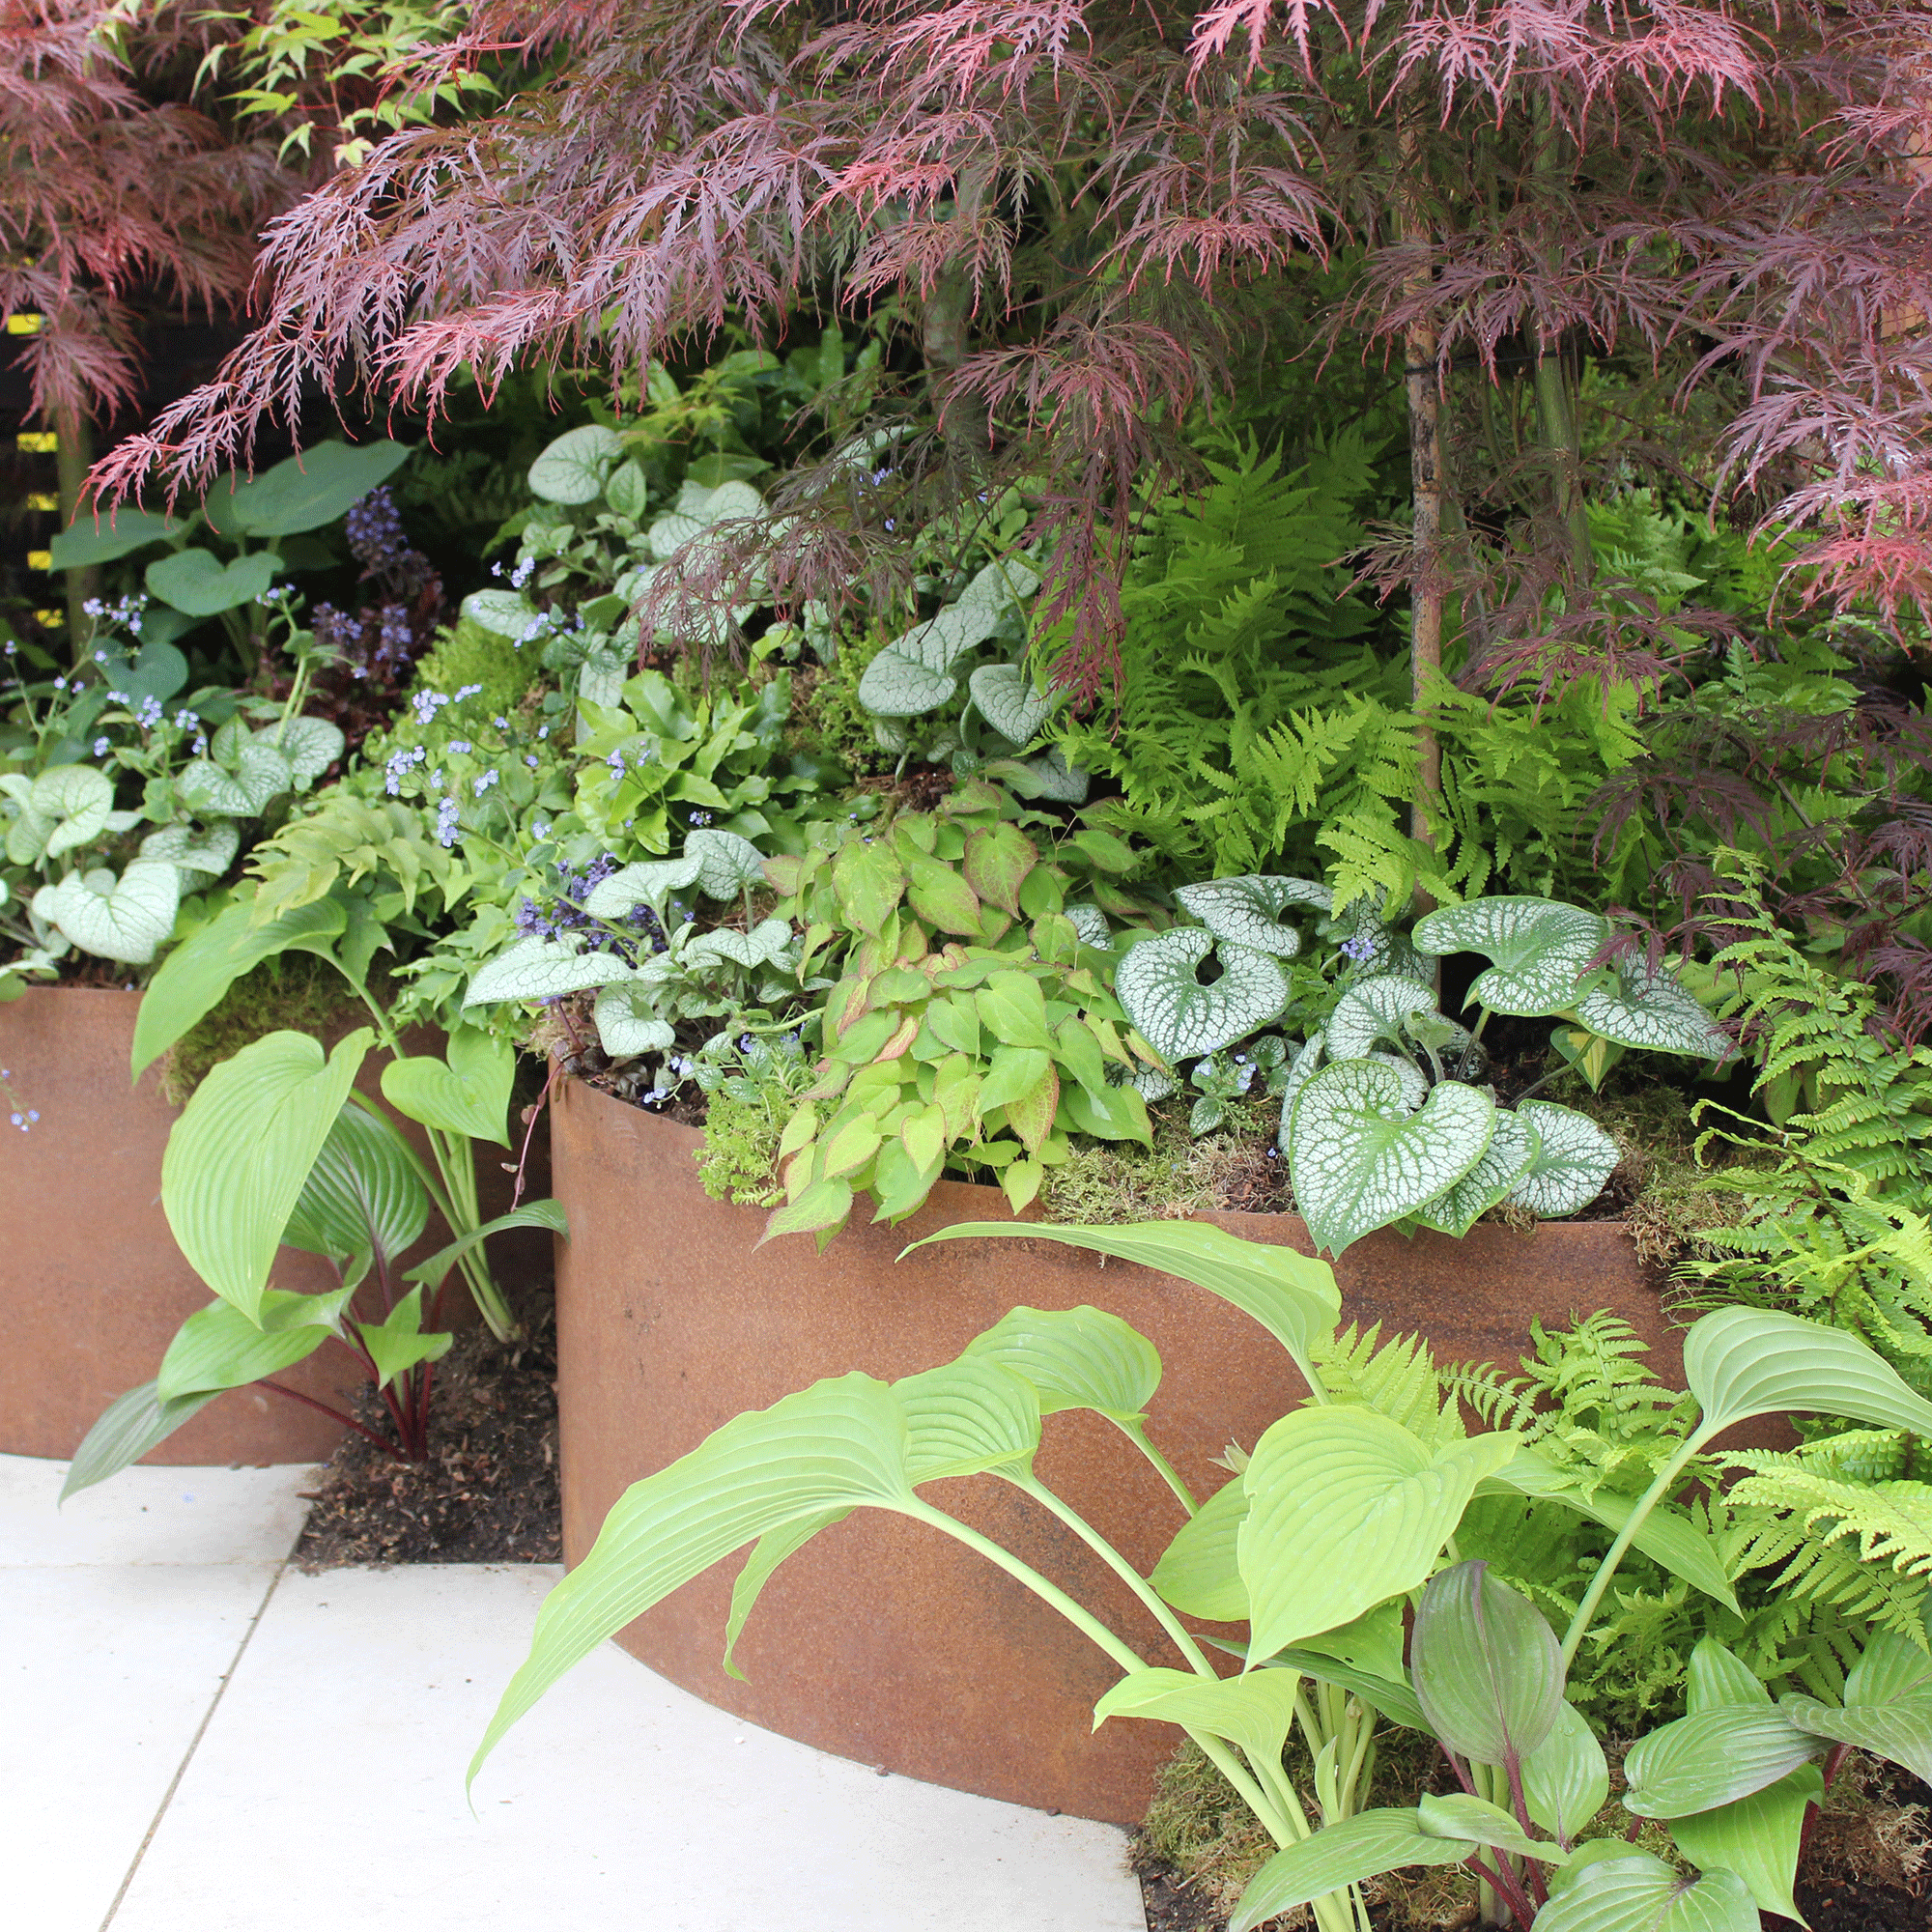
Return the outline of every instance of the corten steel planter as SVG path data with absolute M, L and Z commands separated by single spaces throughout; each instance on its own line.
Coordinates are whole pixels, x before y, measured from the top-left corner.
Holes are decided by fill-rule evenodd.
M 0 1008 L 0 1060 L 17 1107 L 38 1109 L 41 1119 L 25 1133 L 0 1120 L 0 1454 L 69 1458 L 111 1400 L 154 1376 L 180 1321 L 213 1298 L 175 1245 L 159 1201 L 161 1161 L 177 1110 L 162 1097 L 156 1067 L 130 1088 L 128 1069 L 138 992 L 38 986 Z M 220 1396 L 143 1460 L 156 1464 L 212 1464 L 307 1462 L 327 1458 L 344 1432 L 332 1418 L 258 1388 L 243 1388 Z M 357 1366 L 343 1350 L 328 1347 L 276 1378 L 307 1395 L 342 1407 L 361 1384 Z M 277 1287 L 318 1293 L 337 1286 L 325 1260 L 284 1247 L 272 1276 Z M 498 1278 L 524 1279 L 548 1270 L 548 1255 L 527 1239 L 505 1255 Z M 485 1217 L 507 1208 L 507 1185 L 486 1154 L 479 1179 Z M 437 1216 L 410 1260 L 423 1259 L 449 1238 Z M 458 1279 L 444 1301 L 444 1319 L 464 1320 L 470 1306 Z M 374 1094 L 381 1063 L 372 1055 L 357 1084 Z
M 852 1223 L 821 1256 L 801 1236 L 757 1246 L 764 1214 L 707 1198 L 694 1165 L 702 1136 L 569 1081 L 554 1108 L 555 1187 L 574 1236 L 558 1248 L 558 1381 L 565 1561 L 581 1561 L 610 1508 L 630 1483 L 668 1464 L 739 1411 L 764 1406 L 817 1378 L 857 1369 L 888 1380 L 946 1361 L 1014 1305 L 1105 1307 L 1149 1336 L 1166 1366 L 1150 1431 L 1198 1496 L 1229 1480 L 1216 1459 L 1231 1440 L 1249 1446 L 1303 1389 L 1281 1349 L 1252 1321 L 1207 1292 L 1151 1270 L 1043 1242 L 944 1245 L 894 1264 L 907 1241 L 959 1220 L 1009 1218 L 997 1188 L 943 1180 L 916 1218 L 895 1229 Z M 1121 1823 L 1139 1820 L 1178 1730 L 1117 1719 L 1093 1732 L 1092 1708 L 1119 1672 L 1096 1648 L 1003 1572 L 941 1533 L 875 1509 L 861 1509 L 787 1561 L 765 1588 L 736 1652 L 746 1682 L 725 1675 L 721 1657 L 736 1557 L 705 1574 L 629 1627 L 617 1640 L 656 1670 L 719 1707 L 839 1755 L 989 1797 Z M 1652 1345 L 1659 1374 L 1677 1375 L 1682 1358 L 1629 1239 L 1614 1224 L 1556 1225 L 1527 1233 L 1484 1226 L 1467 1237 L 1375 1236 L 1350 1248 L 1337 1267 L 1348 1320 L 1429 1335 L 1439 1360 L 1485 1357 L 1514 1366 L 1537 1316 L 1551 1324 L 1605 1306 L 1618 1310 Z M 1079 1411 L 1048 1419 L 1038 1473 L 1146 1572 L 1180 1523 L 1179 1507 L 1151 1467 L 1101 1419 Z M 1179 1662 L 1126 1589 L 1056 1520 L 995 1478 L 930 1485 L 922 1493 L 1000 1541 L 1091 1606 L 1154 1662 Z M 1230 1213 L 1211 1217 L 1237 1236 L 1313 1250 L 1298 1217 Z

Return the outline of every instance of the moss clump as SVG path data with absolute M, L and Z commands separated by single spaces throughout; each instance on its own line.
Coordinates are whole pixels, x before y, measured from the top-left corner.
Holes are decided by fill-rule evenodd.
M 232 984 L 222 1001 L 182 1037 L 160 1063 L 161 1092 L 172 1105 L 184 1105 L 213 1067 L 267 1034 L 287 1030 L 323 1037 L 341 1031 L 366 1012 L 334 966 L 307 952 L 287 952 L 263 962 Z M 381 1002 L 385 990 L 372 982 L 372 994 Z
M 1176 1218 L 1209 1209 L 1278 1211 L 1288 1208 L 1286 1163 L 1272 1151 L 1278 1104 L 1267 1099 L 1229 1103 L 1227 1124 L 1197 1140 L 1187 1128 L 1188 1100 L 1183 1096 L 1150 1111 L 1154 1132 L 1151 1150 L 1128 1141 L 1076 1146 L 1064 1164 L 1047 1170 L 1039 1200 L 1049 1220 L 1105 1226 L 1146 1219 Z
M 825 666 L 803 665 L 794 674 L 796 697 L 787 729 L 790 749 L 835 760 L 858 777 L 891 770 L 896 758 L 881 748 L 874 732 L 874 717 L 858 698 L 858 685 L 867 668 L 891 639 L 883 632 L 842 637 L 835 661 Z
M 414 681 L 419 687 L 449 695 L 471 686 L 482 687 L 474 696 L 479 714 L 506 714 L 522 701 L 541 673 L 540 653 L 533 644 L 520 650 L 514 641 L 467 618 L 460 618 L 455 625 L 439 631 L 434 646 L 418 663 Z
M 711 1198 L 741 1206 L 764 1208 L 775 1206 L 783 1197 L 775 1176 L 781 1124 L 762 1099 L 735 1097 L 723 1089 L 709 1096 L 703 1142 L 696 1154 L 700 1181 Z

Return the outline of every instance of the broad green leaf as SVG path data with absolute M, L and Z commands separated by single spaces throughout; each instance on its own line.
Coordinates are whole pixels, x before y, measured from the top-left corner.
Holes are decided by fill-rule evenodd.
M 1289 904 L 1312 905 L 1325 911 L 1331 898 L 1326 888 L 1297 878 L 1268 875 L 1247 875 L 1218 879 L 1176 889 L 1176 901 L 1218 938 L 1282 958 L 1293 957 L 1300 950 L 1300 936 L 1293 927 L 1281 923 L 1280 916 Z
M 1616 1044 L 1720 1061 L 1736 1053 L 1735 1043 L 1718 1027 L 1695 997 L 1667 972 L 1649 973 L 1641 960 L 1618 962 L 1608 983 L 1596 987 L 1576 1008 L 1576 1017 L 1585 1028 Z
M 1555 1723 L 1541 1745 L 1524 1756 L 1521 1769 L 1525 1804 L 1530 1819 L 1567 1842 L 1600 1811 L 1609 1797 L 1609 1773 L 1604 1750 L 1583 1717 L 1566 1700 L 1559 1709 Z
M 1560 1847 L 1547 1839 L 1539 1840 L 1524 1832 L 1518 1820 L 1496 1804 L 1465 1793 L 1422 1796 L 1417 1806 L 1418 1827 L 1431 1836 L 1470 1841 L 1554 1865 L 1565 1863 L 1568 1857 Z
M 471 1230 L 406 1272 L 405 1278 L 424 1285 L 433 1293 L 461 1257 L 496 1235 L 520 1228 L 541 1228 L 569 1238 L 567 1213 L 559 1202 L 548 1199 L 525 1204 Z
M 1537 1916 L 1534 1932 L 1761 1932 L 1757 1908 L 1743 1881 L 1728 1871 L 1714 1871 L 1691 1883 L 1657 1858 L 1622 1847 L 1618 1856 L 1601 1855 L 1557 1876 L 1548 1904 Z
M 190 547 L 156 560 L 146 568 L 145 586 L 154 597 L 191 617 L 205 618 L 255 602 L 272 585 L 277 560 L 269 552 L 257 552 L 224 564 L 212 551 Z
M 1316 1832 L 1311 1837 L 1279 1852 L 1254 1875 L 1228 1922 L 1228 1932 L 1245 1932 L 1302 1904 L 1388 1871 L 1413 1865 L 1435 1865 L 1460 1862 L 1477 1849 L 1474 1842 L 1429 1835 L 1419 1829 L 1416 1812 L 1408 1809 L 1372 1809 Z
M 1003 822 L 992 826 L 977 828 L 967 835 L 961 868 L 965 882 L 980 898 L 998 906 L 1015 920 L 1021 917 L 1020 890 L 1039 861 L 1037 846 L 1017 826 Z
M 1025 1474 L 1039 1442 L 1041 1412 L 1037 1395 L 1029 1381 L 994 1360 L 962 1358 L 899 1379 L 893 1386 L 904 1408 L 907 1424 L 905 1470 L 914 1485 L 990 1471 Z
M 1464 952 L 1478 953 L 1494 962 L 1470 984 L 1469 1001 L 1495 1012 L 1520 1016 L 1548 1015 L 1573 1007 L 1579 985 L 1591 972 L 1590 959 L 1609 935 L 1603 919 L 1570 904 L 1529 896 L 1493 896 L 1433 912 L 1415 923 L 1411 937 L 1418 951 L 1436 956 Z
M 251 896 L 235 899 L 211 923 L 171 951 L 143 994 L 136 1017 L 131 1071 L 134 1078 L 219 1004 L 233 982 L 265 959 L 287 951 L 305 951 L 328 956 L 329 942 L 344 931 L 347 920 L 341 903 L 326 897 L 261 923 L 252 923 L 253 902 Z
M 1207 1679 L 1194 1672 L 1163 1667 L 1152 1667 L 1127 1673 L 1094 1706 L 1094 1729 L 1110 1718 L 1129 1717 L 1168 1722 L 1202 1731 L 1236 1744 L 1253 1764 L 1278 1765 L 1294 1718 L 1298 1684 L 1293 1672 L 1259 1669 L 1231 1679 Z
M 1210 1224 L 1159 1221 L 1106 1227 L 1056 1224 L 959 1223 L 909 1245 L 904 1254 L 933 1241 L 966 1238 L 1020 1238 L 1049 1240 L 1123 1260 L 1178 1276 L 1220 1296 L 1261 1322 L 1305 1370 L 1314 1339 L 1331 1332 L 1340 1313 L 1340 1297 L 1330 1266 L 1287 1248 L 1245 1241 Z
M 1789 1716 L 1776 1709 L 1722 1706 L 1705 1710 L 1647 1734 L 1631 1750 L 1624 1766 L 1630 1788 L 1623 1799 L 1627 1809 L 1639 1816 L 1671 1819 L 1731 1803 L 1774 1784 L 1825 1748 L 1820 1739 L 1800 1728 Z
M 1519 1186 L 1533 1168 L 1540 1154 L 1541 1139 L 1536 1129 L 1513 1110 L 1498 1108 L 1495 1114 L 1491 1141 L 1477 1164 L 1456 1183 L 1416 1211 L 1415 1218 L 1423 1225 L 1461 1238 L 1476 1221 Z
M 1847 1676 L 1844 1697 L 1846 1707 L 1882 1705 L 1900 1700 L 1932 1695 L 1932 1655 L 1894 1631 L 1880 1631 L 1873 1633 L 1862 1655 Z
M 1115 992 L 1134 1026 L 1165 1060 L 1188 1059 L 1217 1051 L 1268 1025 L 1281 1012 L 1289 984 L 1274 958 L 1255 949 L 1217 942 L 1207 928 L 1183 927 L 1148 935 L 1133 945 L 1116 968 Z M 1202 984 L 1197 972 L 1210 952 L 1215 952 L 1222 973 L 1211 984 Z
M 1831 1707 L 1814 1698 L 1788 1695 L 1780 1700 L 1779 1713 L 1813 1738 L 1852 1745 L 1905 1767 L 1921 1779 L 1932 1779 L 1932 1690 L 1923 1690 L 1884 1702 L 1848 1702 L 1842 1709 Z
M 402 1114 L 433 1128 L 508 1146 L 507 1110 L 515 1076 L 516 1051 L 508 1037 L 497 1038 L 481 1029 L 459 1023 L 447 1037 L 447 1062 L 427 1055 L 394 1058 L 383 1067 L 381 1082 L 384 1096 Z
M 388 440 L 354 445 L 332 439 L 300 451 L 253 479 L 217 484 L 205 504 L 211 521 L 218 529 L 267 537 L 281 537 L 317 529 L 342 517 L 358 501 L 388 479 L 409 459 L 410 447 Z
M 1352 1620 L 1390 1597 L 1419 1587 L 1431 1575 L 1445 1540 L 1453 1533 L 1477 1482 L 1510 1460 L 1519 1439 L 1511 1435 L 1487 1435 L 1432 1451 L 1406 1428 L 1372 1409 L 1330 1407 L 1301 1409 L 1278 1420 L 1262 1436 L 1241 1479 L 1251 1502 L 1237 1535 L 1238 1563 L 1250 1598 L 1251 1644 L 1260 1657 Z
M 45 769 L 33 782 L 26 801 L 33 812 L 54 821 L 42 845 L 42 855 L 50 859 L 96 840 L 106 831 L 114 801 L 114 785 L 105 773 L 91 765 L 69 764 Z
M 1516 1110 L 1519 1120 L 1534 1130 L 1539 1140 L 1536 1158 L 1505 1198 L 1542 1218 L 1557 1218 L 1577 1212 L 1598 1197 L 1622 1154 L 1616 1141 L 1586 1115 L 1551 1102 L 1527 1099 Z
M 382 1323 L 356 1322 L 356 1330 L 375 1366 L 378 1389 L 384 1387 L 424 1361 L 438 1360 L 446 1354 L 455 1338 L 451 1333 L 424 1333 L 422 1329 L 422 1290 L 419 1285 L 401 1297 Z
M 974 669 L 968 681 L 973 702 L 995 730 L 1016 748 L 1025 749 L 1038 732 L 1054 707 L 1054 696 L 1039 693 L 1023 668 L 1013 665 L 991 665 Z
M 147 964 L 172 934 L 180 900 L 180 874 L 173 864 L 138 858 L 128 864 L 119 880 L 108 867 L 70 875 L 35 895 L 34 910 L 54 924 L 71 944 L 92 954 L 128 964 Z
M 750 839 L 722 828 L 701 828 L 689 833 L 684 855 L 686 862 L 696 857 L 698 862 L 697 887 L 706 896 L 716 899 L 731 899 L 750 888 L 763 885 L 763 857 Z
M 150 544 L 164 540 L 184 526 L 168 516 L 121 506 L 113 510 L 84 511 L 70 526 L 51 539 L 49 567 L 56 571 L 78 569 L 117 560 Z
M 897 905 L 905 888 L 905 875 L 889 843 L 882 838 L 868 844 L 854 837 L 841 847 L 833 865 L 834 889 L 842 913 L 860 932 L 876 935 Z
M 1693 1716 L 1706 1709 L 1736 1708 L 1769 1708 L 1774 1701 L 1767 1687 L 1734 1653 L 1712 1637 L 1703 1637 L 1694 1645 L 1687 1671 L 1688 1714 Z
M 847 1507 L 839 1507 L 801 1519 L 763 1535 L 753 1547 L 734 1583 L 726 1629 L 723 1666 L 726 1674 L 741 1682 L 747 1680 L 734 1662 L 735 1646 L 757 1601 L 772 1575 L 790 1556 L 819 1533 L 844 1520 L 853 1512 Z
M 1245 1623 L 1249 1614 L 1248 1591 L 1240 1571 L 1237 1550 L 1238 1532 L 1248 1513 L 1249 1497 L 1238 1478 L 1214 1492 L 1179 1529 L 1151 1574 L 1150 1581 L 1162 1599 L 1185 1614 L 1215 1622 Z
M 142 859 L 170 863 L 183 871 L 202 875 L 196 887 L 226 872 L 239 849 L 240 832 L 232 820 L 216 819 L 200 832 L 187 822 L 169 825 L 144 838 L 139 849 Z
M 1715 1310 L 1692 1324 L 1684 1343 L 1686 1382 L 1703 1407 L 1704 1417 L 1693 1439 L 1700 1446 L 1726 1428 L 1758 1415 L 1789 1411 L 1828 1413 L 1932 1436 L 1932 1405 L 1918 1396 L 1874 1351 L 1846 1331 L 1778 1312 L 1736 1306 Z
M 260 1323 L 227 1301 L 216 1301 L 185 1319 L 166 1350 L 156 1380 L 156 1393 L 163 1402 L 242 1386 L 277 1373 L 313 1353 L 331 1338 L 352 1291 L 343 1290 L 325 1295 L 307 1295 L 269 1290 L 260 1303 Z
M 154 1380 L 127 1392 L 107 1406 L 76 1450 L 60 1492 L 60 1502 L 133 1464 L 213 1401 L 219 1389 L 163 1402 Z
M 1016 1307 L 969 1343 L 960 1360 L 987 1359 L 1025 1378 L 1037 1391 L 1042 1415 L 1077 1407 L 1091 1409 L 1122 1425 L 1140 1422 L 1162 1378 L 1160 1359 L 1151 1343 L 1119 1317 L 1088 1305 L 1062 1311 Z
M 343 1261 L 361 1253 L 387 1264 L 396 1260 L 422 1234 L 430 1210 L 427 1191 L 391 1128 L 352 1100 L 340 1109 L 309 1174 L 282 1236 L 287 1245 Z
M 1343 1061 L 1366 1058 L 1379 1040 L 1401 1042 L 1405 1037 L 1405 1021 L 1414 1014 L 1436 1014 L 1436 1002 L 1434 990 L 1401 975 L 1383 974 L 1358 980 L 1348 986 L 1336 1003 L 1325 1031 L 1325 1049 L 1330 1060 Z
M 1347 1624 L 1310 1637 L 1294 1651 L 1332 1657 L 1382 1679 L 1406 1679 L 1404 1614 L 1406 1605 L 1392 1599 Z
M 996 974 L 975 996 L 976 1009 L 982 1027 L 1004 1045 L 1048 1053 L 1053 1045 L 1046 1027 L 1044 997 L 1038 980 L 1029 974 L 1007 972 Z M 982 1109 L 997 1103 L 982 1095 Z
M 472 979 L 463 1003 L 465 1007 L 552 998 L 634 979 L 634 969 L 612 952 L 580 952 L 573 940 L 529 938 L 519 941 L 503 953 L 484 964 Z
M 850 1183 L 838 1178 L 825 1178 L 811 1183 L 794 1200 L 775 1209 L 769 1217 L 759 1242 L 794 1233 L 821 1234 L 840 1228 L 849 1214 L 854 1195 Z
M 1269 1667 L 1277 1667 L 1349 1690 L 1391 1721 L 1419 1732 L 1428 1729 L 1426 1720 L 1408 1681 L 1382 1677 L 1374 1672 L 1307 1647 L 1291 1647 L 1264 1661 Z
M 1432 1577 L 1416 1613 L 1411 1639 L 1411 1672 L 1417 1695 L 1437 1738 L 1460 1755 L 1493 1767 L 1520 1761 L 1548 1740 L 1564 1706 L 1564 1663 L 1556 1637 L 1533 1604 L 1491 1574 L 1486 1563 L 1464 1561 Z
M 551 441 L 531 465 L 526 480 L 532 494 L 543 500 L 563 505 L 590 504 L 604 494 L 606 477 L 623 453 L 623 445 L 616 434 L 604 425 L 592 423 L 565 432 Z
M 921 715 L 949 700 L 958 689 L 952 667 L 961 655 L 989 639 L 1001 621 L 1002 611 L 987 603 L 967 604 L 963 599 L 898 637 L 873 658 L 862 675 L 857 693 L 860 703 L 879 717 L 897 718 Z
M 599 988 L 591 1015 L 603 1051 L 614 1061 L 669 1049 L 675 1041 L 673 1025 L 659 1016 L 655 1003 L 655 988 L 651 983 L 629 980 Z
M 1400 1075 L 1378 1060 L 1330 1061 L 1301 1088 L 1289 1129 L 1291 1173 L 1296 1205 L 1319 1249 L 1339 1255 L 1362 1236 L 1416 1210 L 1440 1196 L 1475 1167 L 1488 1148 L 1497 1111 L 1488 1094 L 1448 1080 L 1432 1089 L 1421 1110 L 1410 1113 Z
M 170 1131 L 162 1167 L 161 1202 L 180 1248 L 210 1289 L 254 1320 L 284 1231 L 372 1040 L 370 1029 L 349 1034 L 326 1060 L 320 1043 L 305 1035 L 278 1031 L 251 1043 L 210 1071 Z

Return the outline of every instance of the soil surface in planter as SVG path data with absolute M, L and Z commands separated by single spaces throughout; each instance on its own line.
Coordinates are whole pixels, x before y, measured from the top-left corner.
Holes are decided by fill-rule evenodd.
M 529 1338 L 508 1350 L 479 1325 L 462 1333 L 438 1368 L 433 1389 L 430 1457 L 419 1463 L 401 1463 L 359 1435 L 347 1435 L 316 1492 L 295 1559 L 307 1572 L 349 1566 L 410 1563 L 554 1563 L 561 1560 L 553 1306 L 547 1297 L 523 1309 Z M 372 1393 L 357 1403 L 358 1420 L 384 1431 L 387 1418 Z

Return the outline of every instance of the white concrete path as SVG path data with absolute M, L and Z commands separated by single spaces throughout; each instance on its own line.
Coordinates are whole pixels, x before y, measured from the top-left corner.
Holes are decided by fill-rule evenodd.
M 546 1566 L 434 1566 L 306 1576 L 287 1564 L 314 1469 L 135 1469 L 54 1511 L 64 1464 L 0 1457 L 0 1919 L 10 1932 L 1145 1932 L 1136 1883 L 1125 1873 L 1120 1832 L 887 1776 L 745 1724 L 668 1684 L 611 1646 L 584 1662 L 502 1745 L 466 1805 L 463 1771 L 500 1688 L 523 1655 L 536 1605 L 557 1572 Z

